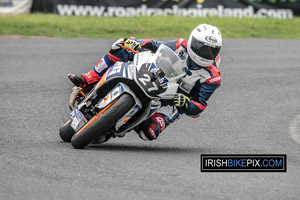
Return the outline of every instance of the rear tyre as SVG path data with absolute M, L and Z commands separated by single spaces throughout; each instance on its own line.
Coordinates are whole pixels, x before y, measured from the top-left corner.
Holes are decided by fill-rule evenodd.
M 66 142 L 71 142 L 71 140 L 72 136 L 76 133 L 75 132 L 71 126 L 71 124 L 72 120 L 69 120 L 66 124 L 66 125 L 59 129 L 59 133 L 62 140 Z
M 135 101 L 134 100 L 132 96 L 126 93 L 125 93 L 105 112 L 88 127 L 80 133 L 77 135 L 75 134 L 71 140 L 71 143 L 73 147 L 77 149 L 81 149 L 83 148 L 95 140 L 99 137 L 104 134 L 122 117 L 133 107 Z

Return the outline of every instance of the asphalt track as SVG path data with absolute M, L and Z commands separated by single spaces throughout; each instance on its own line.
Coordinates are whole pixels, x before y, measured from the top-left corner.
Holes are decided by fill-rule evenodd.
M 80 74 L 89 71 L 108 49 L 114 40 L 94 39 L 0 39 L 0 200 L 43 199 L 207 199 L 299 199 L 300 191 L 300 116 L 300 68 L 299 64 L 300 40 L 225 40 L 222 52 L 222 85 L 213 95 L 207 108 L 199 119 L 184 117 L 166 129 L 156 141 L 149 142 L 141 141 L 134 132 L 129 133 L 123 138 L 114 139 L 103 145 L 93 145 L 83 150 L 74 150 L 71 145 L 60 140 L 58 130 L 68 118 L 68 98 L 72 85 L 66 75 L 71 72 Z M 209 173 L 200 172 L 200 154 L 221 154 L 287 154 L 287 172 L 279 173 Z

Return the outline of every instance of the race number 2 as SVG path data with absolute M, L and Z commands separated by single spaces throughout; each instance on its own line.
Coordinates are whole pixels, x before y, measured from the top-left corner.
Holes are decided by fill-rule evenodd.
M 140 82 L 145 86 L 147 85 L 147 82 L 149 84 L 147 88 L 147 89 L 149 92 L 153 91 L 158 90 L 158 88 L 155 82 L 151 82 L 151 78 L 148 74 L 144 74 L 144 77 L 146 78 L 139 78 Z M 154 87 L 149 87 L 150 84 L 154 85 L 152 86 Z

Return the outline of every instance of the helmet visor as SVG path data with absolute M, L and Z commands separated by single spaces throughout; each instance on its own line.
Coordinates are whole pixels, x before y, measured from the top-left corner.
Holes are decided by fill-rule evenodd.
M 191 45 L 191 49 L 194 53 L 203 58 L 210 60 L 215 60 L 220 51 L 221 47 L 215 46 L 217 47 L 213 47 L 209 46 L 193 37 L 192 36 Z

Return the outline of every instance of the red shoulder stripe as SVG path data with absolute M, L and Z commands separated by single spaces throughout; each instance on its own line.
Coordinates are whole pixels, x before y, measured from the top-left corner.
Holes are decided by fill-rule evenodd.
M 220 57 L 219 54 L 215 60 L 215 62 L 218 62 L 220 59 Z
M 143 46 L 149 42 L 153 41 L 151 40 L 153 39 L 145 39 L 142 44 L 141 46 Z
M 187 49 L 187 41 L 182 38 L 181 38 L 177 39 L 177 40 L 175 44 L 175 48 L 176 50 L 182 45 L 184 45 Z
M 219 75 L 221 75 L 219 70 L 215 65 L 211 65 L 205 69 L 209 70 L 211 72 L 214 78 L 219 77 L 221 76 Z

